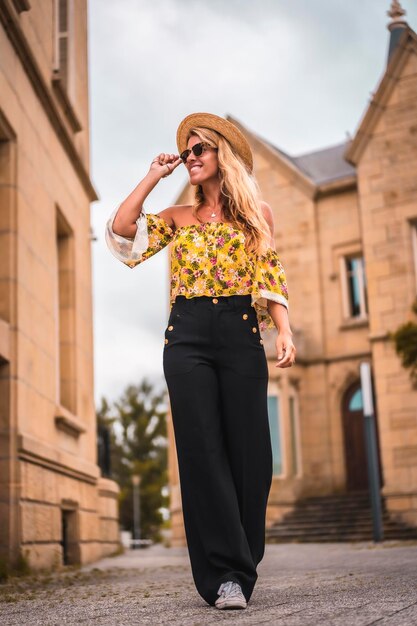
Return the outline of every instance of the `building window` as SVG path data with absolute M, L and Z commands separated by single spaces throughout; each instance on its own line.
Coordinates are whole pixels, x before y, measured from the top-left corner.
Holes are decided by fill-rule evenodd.
M 70 505 L 71 509 L 63 506 L 61 513 L 61 523 L 62 533 L 61 537 L 62 555 L 62 561 L 64 565 L 68 565 L 79 564 L 81 560 L 80 547 L 80 530 L 79 513 L 77 505 L 75 503 Z
M 55 53 L 54 72 L 59 74 L 59 77 L 64 88 L 68 91 L 69 87 L 70 44 L 71 40 L 70 34 L 71 28 L 71 0 L 55 0 Z
M 415 222 L 411 222 L 411 232 L 412 240 L 413 258 L 414 270 L 416 286 L 416 294 L 417 292 L 417 221 L 413 221 Z
M 353 393 L 349 401 L 349 405 L 348 407 L 349 411 L 362 411 L 363 409 L 362 394 L 362 390 L 363 389 L 359 388 Z
M 17 12 L 19 13 L 30 10 L 31 6 L 29 0 L 13 0 L 13 3 Z
M 74 242 L 73 231 L 61 211 L 57 207 L 56 222 L 57 269 L 56 304 L 57 310 L 57 351 L 58 355 L 57 368 L 58 404 L 74 414 L 76 413 L 75 338 L 75 287 L 74 264 Z
M 281 430 L 280 407 L 280 397 L 276 394 L 268 395 L 268 412 L 271 440 L 273 460 L 273 475 L 282 475 L 282 445 Z
M 344 313 L 346 318 L 366 318 L 368 310 L 366 276 L 363 256 L 355 256 L 341 257 L 342 266 L 343 288 Z
M 297 397 L 294 389 L 290 389 L 289 402 L 289 416 L 291 439 L 291 465 L 292 475 L 296 476 L 301 474 L 301 465 L 300 442 L 299 417 Z

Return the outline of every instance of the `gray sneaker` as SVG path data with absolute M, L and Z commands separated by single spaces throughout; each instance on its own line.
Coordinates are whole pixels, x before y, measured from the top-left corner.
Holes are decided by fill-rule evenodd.
M 247 604 L 246 600 L 242 592 L 242 590 L 239 584 L 233 581 L 228 581 L 221 584 L 218 591 L 219 598 L 216 600 L 215 605 L 218 609 L 242 609 L 246 608 Z

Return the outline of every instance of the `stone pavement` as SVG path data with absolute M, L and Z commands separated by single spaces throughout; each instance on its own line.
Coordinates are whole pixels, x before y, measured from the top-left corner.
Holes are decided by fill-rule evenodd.
M 268 545 L 265 557 L 259 568 L 259 578 L 248 608 L 242 611 L 220 611 L 207 605 L 196 592 L 193 584 L 186 550 L 159 546 L 133 551 L 78 569 L 47 575 L 12 580 L 0 586 L 0 622 L 1 626 L 28 625 L 57 626 L 74 624 L 109 626 L 145 625 L 204 626 L 219 624 L 298 626 L 373 626 L 410 626 L 417 624 L 417 542 L 399 543 L 388 542 L 381 545 L 371 543 L 349 544 L 302 544 Z

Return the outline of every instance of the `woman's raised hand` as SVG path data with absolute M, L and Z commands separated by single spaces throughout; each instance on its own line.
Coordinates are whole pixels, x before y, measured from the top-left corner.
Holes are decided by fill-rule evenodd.
M 179 155 L 162 153 L 153 159 L 150 167 L 150 171 L 159 173 L 161 178 L 164 178 L 170 175 L 182 161 Z

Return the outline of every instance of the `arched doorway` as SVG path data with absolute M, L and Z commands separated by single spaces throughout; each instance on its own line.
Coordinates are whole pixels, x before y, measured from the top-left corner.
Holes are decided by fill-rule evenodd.
M 342 404 L 342 412 L 346 473 L 346 485 L 347 491 L 368 490 L 367 464 L 365 440 L 363 406 L 360 379 L 348 388 L 343 397 Z M 375 421 L 377 437 L 377 443 L 380 477 L 383 485 L 379 449 L 379 442 L 377 418 L 375 414 Z

